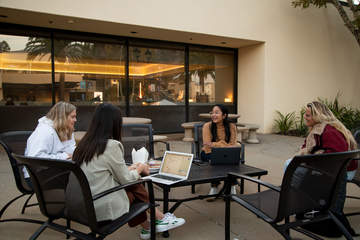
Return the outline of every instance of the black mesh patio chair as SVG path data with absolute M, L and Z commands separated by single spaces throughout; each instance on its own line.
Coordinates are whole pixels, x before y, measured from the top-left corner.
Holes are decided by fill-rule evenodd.
M 280 187 L 275 186 L 247 176 L 229 173 L 225 192 L 226 196 L 225 219 L 225 240 L 230 239 L 230 206 L 231 200 L 236 203 L 241 205 L 269 224 L 274 228 L 286 239 L 291 239 L 289 230 L 292 229 L 308 236 L 314 239 L 321 239 L 316 235 L 300 227 L 307 224 L 327 219 L 332 219 L 348 240 L 353 238 L 331 210 L 335 203 L 337 198 L 338 189 L 346 174 L 346 167 L 349 161 L 358 157 L 360 150 L 355 151 L 312 155 L 297 156 L 293 158 L 285 173 Z M 270 189 L 261 192 L 243 195 L 234 195 L 230 194 L 230 182 L 237 178 L 241 178 L 253 182 L 260 184 Z M 290 222 L 290 215 L 304 214 L 309 217 L 300 220 L 292 217 Z
M 29 204 L 29 201 L 35 192 L 31 189 L 25 181 L 23 171 L 23 165 L 18 163 L 11 155 L 13 153 L 20 154 L 24 154 L 28 137 L 31 135 L 32 131 L 11 131 L 0 134 L 0 144 L 4 149 L 9 159 L 15 181 L 16 186 L 18 190 L 21 194 L 14 198 L 4 205 L 0 211 L 0 222 L 11 221 L 22 221 L 34 223 L 44 223 L 36 220 L 19 218 L 13 219 L 1 219 L 6 209 L 14 202 L 21 197 L 28 196 L 22 208 L 21 213 L 24 214 L 26 208 L 33 206 L 37 206 L 39 204 Z
M 192 144 L 192 153 L 194 154 L 193 161 L 196 163 L 201 163 L 201 156 L 200 158 L 201 151 L 203 144 L 202 132 L 203 126 L 205 123 L 206 122 L 202 122 L 200 123 L 196 123 L 194 126 L 194 141 Z M 238 144 L 239 142 L 241 148 L 240 157 L 240 163 L 243 164 L 245 163 L 245 145 L 242 143 L 238 141 Z M 195 193 L 195 185 L 192 185 L 192 189 L 191 192 L 194 193 Z M 241 192 L 243 192 L 243 185 L 244 187 L 243 180 L 240 185 L 241 185 Z
M 358 161 L 358 168 L 355 175 L 353 179 L 348 181 L 348 183 L 352 183 L 360 187 L 360 164 Z M 359 150 L 360 148 L 360 130 L 358 130 L 354 133 L 354 137 L 358 145 Z M 349 216 L 360 215 L 360 212 L 358 211 L 356 212 L 347 213 L 344 215 Z M 349 198 L 355 199 L 359 199 L 360 201 L 360 197 L 358 196 L 347 195 L 346 197 Z
M 160 143 L 165 144 L 166 150 L 170 150 L 169 143 L 160 140 L 154 141 L 153 134 L 152 124 L 123 124 L 122 131 L 122 139 L 121 141 L 124 147 L 124 152 L 125 150 L 124 156 L 126 163 L 132 163 L 132 157 L 131 153 L 133 148 L 137 150 L 141 148 L 141 147 L 145 147 L 149 153 L 149 158 L 155 159 L 154 147 L 154 143 Z M 158 159 L 162 159 L 161 155 Z
M 69 235 L 78 239 L 88 240 L 103 239 L 108 235 L 112 233 L 138 215 L 150 209 L 151 235 L 151 239 L 155 239 L 155 206 L 152 182 L 147 180 L 141 180 L 115 187 L 107 190 L 94 196 L 92 196 L 89 184 L 85 175 L 79 166 L 72 161 L 38 158 L 26 157 L 19 155 L 13 155 L 15 159 L 25 165 L 28 169 L 39 204 L 41 212 L 48 220 L 33 234 L 30 239 L 34 240 L 47 228 Z M 97 222 L 94 204 L 97 200 L 112 193 L 133 185 L 141 183 L 147 183 L 150 203 L 136 203 L 131 206 L 129 212 L 114 220 L 110 221 Z M 91 233 L 85 233 L 74 229 L 67 225 L 63 225 L 53 222 L 58 219 L 66 219 L 68 222 L 73 221 L 89 227 Z

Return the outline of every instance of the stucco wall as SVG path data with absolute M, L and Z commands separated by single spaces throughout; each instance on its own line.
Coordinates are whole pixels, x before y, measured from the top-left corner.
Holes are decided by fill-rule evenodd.
M 255 47 L 239 48 L 239 88 L 238 109 L 242 117 L 241 121 L 258 123 L 262 126 L 261 130 L 265 132 L 271 132 L 275 110 L 286 112 L 297 110 L 306 103 L 318 97 L 327 98 L 334 98 L 338 91 L 342 93 L 341 102 L 355 106 L 360 108 L 360 66 L 360 49 L 350 32 L 345 27 L 336 10 L 331 6 L 325 9 L 310 8 L 306 10 L 294 9 L 291 5 L 291 0 L 259 0 L 255 1 L 241 0 L 229 0 L 225 1 L 211 0 L 188 0 L 178 1 L 156 0 L 152 1 L 144 0 L 138 0 L 70 1 L 71 0 L 55 1 L 39 0 L 35 2 L 24 0 L 2 0 L 0 6 L 27 10 L 113 22 L 190 32 L 202 33 L 228 37 L 262 41 L 264 44 Z
M 239 49 L 238 56 L 238 111 L 240 114 L 240 122 L 245 123 L 255 123 L 261 126 L 260 131 L 264 131 L 264 108 L 265 94 L 264 90 L 265 68 L 265 44 L 260 44 L 254 46 L 246 47 Z

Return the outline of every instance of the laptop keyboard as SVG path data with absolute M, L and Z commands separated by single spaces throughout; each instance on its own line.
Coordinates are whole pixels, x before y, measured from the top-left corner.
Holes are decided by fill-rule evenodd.
M 156 175 L 152 175 L 152 177 L 163 179 L 173 181 L 183 180 L 179 178 L 178 178 L 165 175 L 157 174 Z

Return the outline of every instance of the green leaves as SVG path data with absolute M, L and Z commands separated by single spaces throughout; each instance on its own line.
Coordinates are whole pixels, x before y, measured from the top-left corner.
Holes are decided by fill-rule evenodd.
M 292 1 L 292 5 L 296 8 L 297 7 L 307 8 L 311 5 L 313 5 L 319 8 L 324 7 L 326 7 L 326 4 L 330 2 L 327 0 L 294 0 L 296 1 Z
M 294 135 L 298 136 L 302 136 L 302 137 L 306 136 L 308 129 L 305 123 L 304 116 L 306 110 L 304 106 L 300 111 L 299 114 L 299 116 L 297 116 L 295 123 Z
M 344 106 L 339 103 L 339 100 L 340 94 L 338 93 L 332 102 L 331 100 L 323 99 L 319 98 L 319 101 L 325 104 L 333 113 L 349 130 L 353 132 L 355 130 L 360 127 L 360 110 L 358 109 L 353 108 L 350 106 Z
M 303 10 L 311 6 L 311 5 L 319 8 L 323 7 L 327 7 L 328 3 L 333 5 L 335 7 L 343 21 L 344 21 L 345 25 L 355 38 L 360 47 L 360 15 L 359 17 L 360 9 L 360 5 L 354 0 L 293 0 L 291 3 L 293 7 L 301 7 Z M 351 16 L 347 10 L 349 10 L 352 12 L 352 16 Z
M 275 120 L 274 128 L 277 133 L 285 135 L 306 136 L 308 129 L 305 123 L 304 119 L 305 107 L 302 108 L 297 116 L 294 110 L 294 112 L 283 114 L 279 111 L 276 111 L 277 117 Z M 357 109 L 350 106 L 345 106 L 340 104 L 339 99 L 340 95 L 339 92 L 333 100 L 318 98 L 318 100 L 326 105 L 333 113 L 339 121 L 341 121 L 351 132 L 355 132 L 355 130 L 360 129 L 360 109 Z
M 295 112 L 288 113 L 284 115 L 279 111 L 276 111 L 278 117 L 279 118 L 275 119 L 275 127 L 280 134 L 287 135 L 289 134 L 289 130 L 293 128 L 295 121 Z

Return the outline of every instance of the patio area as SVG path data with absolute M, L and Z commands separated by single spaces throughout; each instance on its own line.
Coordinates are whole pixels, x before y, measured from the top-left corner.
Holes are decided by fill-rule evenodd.
M 186 223 L 181 227 L 170 231 L 170 239 L 182 240 L 189 239 L 193 240 L 202 239 L 207 239 L 211 240 L 224 239 L 224 215 L 225 205 L 223 200 L 220 199 L 209 203 L 205 200 L 200 200 L 183 203 L 176 211 L 175 215 L 186 219 Z M 261 179 L 276 185 L 280 185 L 283 173 L 283 162 L 294 155 L 303 142 L 303 138 L 276 135 L 270 134 L 263 135 L 259 133 L 260 144 L 246 144 L 245 151 L 245 156 L 246 164 L 268 170 L 268 175 Z M 238 205 L 232 205 L 231 214 L 231 239 L 282 239 L 282 237 L 269 225 Z M 0 197 L 0 206 L 2 207 L 5 203 L 18 194 L 6 154 L 0 149 L 0 188 L 2 193 Z M 0 223 L 0 239 L 28 239 L 35 232 L 39 225 L 19 222 L 12 222 L 10 223 Z M 25 217 L 44 220 L 37 207 L 28 208 L 23 216 L 19 213 L 25 199 L 15 201 L 5 213 L 3 217 L 6 218 L 17 217 L 21 218 Z M 140 227 L 132 228 L 126 226 L 121 228 L 106 239 L 139 239 Z M 183 152 L 191 152 L 191 143 L 181 141 L 183 134 L 168 135 L 171 150 Z M 54 240 L 57 239 L 65 239 L 65 235 L 47 229 L 42 233 L 38 239 Z M 360 201 L 347 198 L 345 206 L 345 212 L 357 211 L 360 207 Z M 191 196 L 190 186 L 189 187 L 177 188 L 170 193 L 170 196 Z M 360 233 L 360 216 L 352 216 L 349 220 L 356 232 Z M 208 184 L 196 185 L 196 193 L 201 193 L 205 194 L 210 189 Z M 348 184 L 348 194 L 360 196 L 359 189 L 352 184 Z M 258 187 L 255 184 L 245 183 L 245 193 L 256 192 Z M 292 237 L 299 239 L 310 239 L 303 235 L 296 233 L 292 230 Z M 71 224 L 75 228 L 80 228 L 86 231 L 86 228 L 77 224 Z M 158 197 L 161 197 L 160 189 L 155 187 L 155 192 Z M 156 239 L 164 239 L 159 233 Z M 162 149 L 158 149 L 158 154 L 161 154 Z

